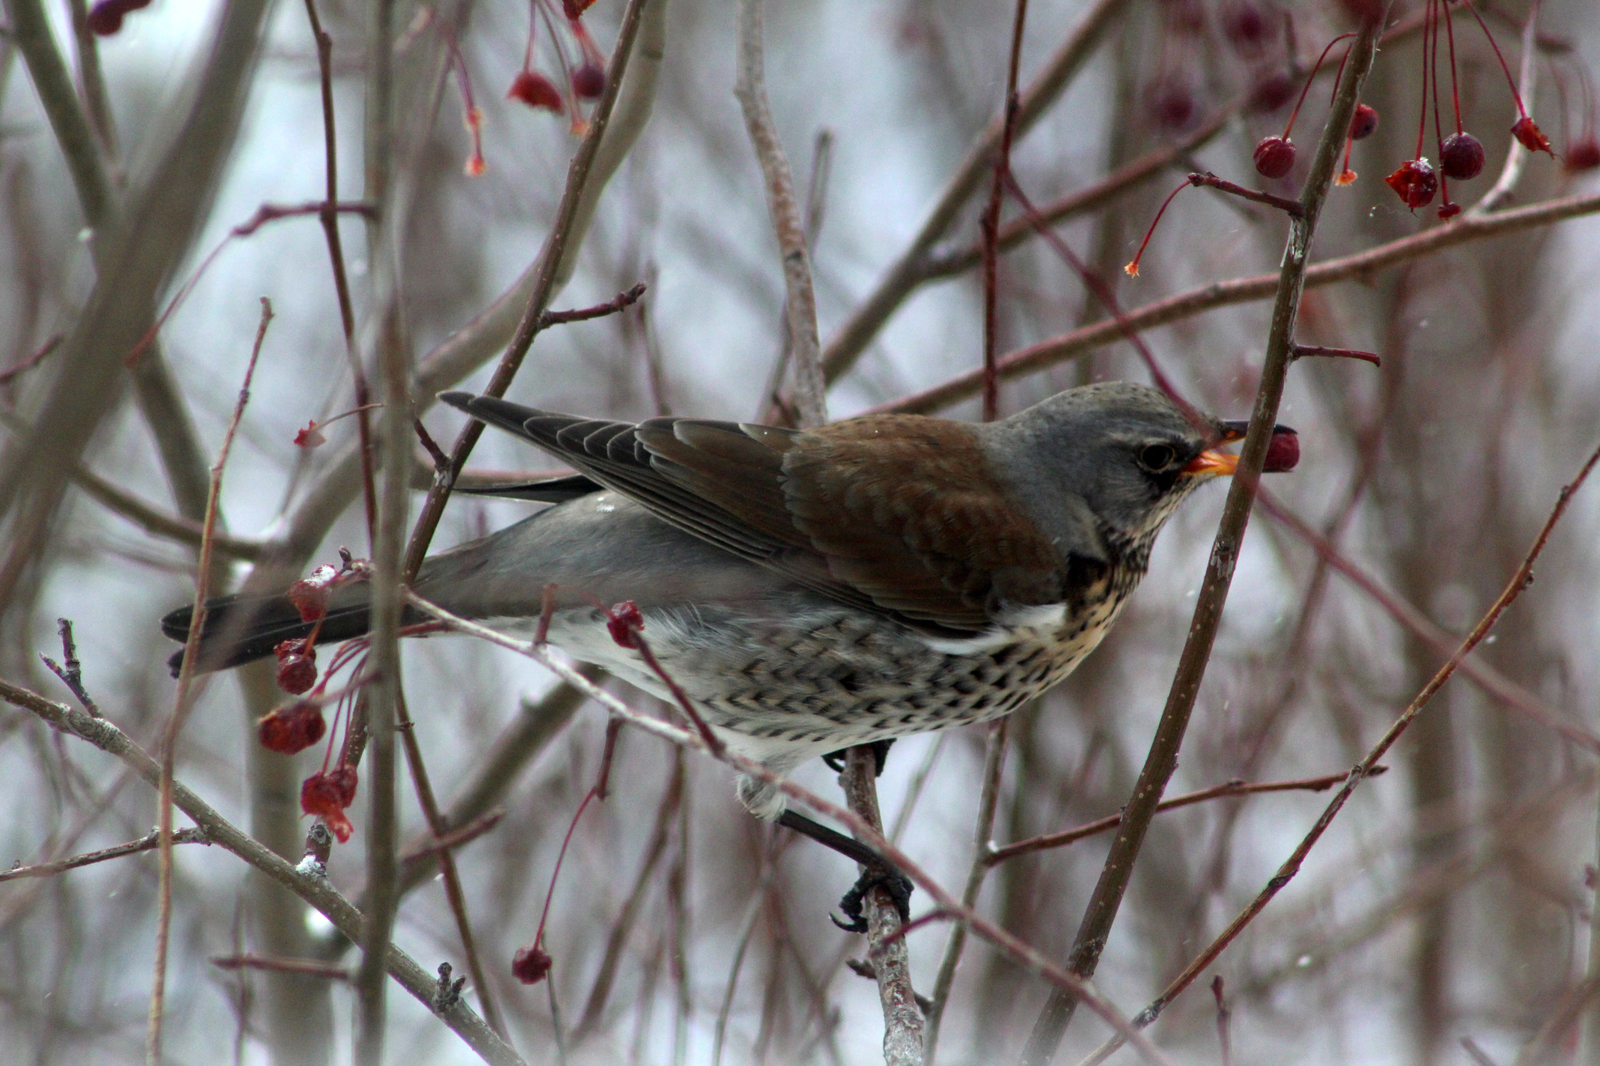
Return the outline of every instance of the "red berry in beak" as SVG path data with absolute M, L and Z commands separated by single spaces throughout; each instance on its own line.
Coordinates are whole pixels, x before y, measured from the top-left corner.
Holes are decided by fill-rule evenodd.
M 1292 470 L 1297 465 L 1300 455 L 1300 450 L 1297 432 L 1285 426 L 1276 426 L 1270 439 L 1263 466 L 1263 473 L 1284 472 Z
M 1262 176 L 1272 179 L 1282 178 L 1292 169 L 1295 159 L 1295 149 L 1291 141 L 1286 138 L 1277 136 L 1269 136 L 1258 143 L 1253 155 L 1255 168 Z
M 1431 164 L 1424 158 L 1420 157 L 1404 163 L 1384 180 L 1410 209 L 1414 210 L 1430 203 L 1438 189 L 1438 176 Z
M 1485 151 L 1478 139 L 1468 133 L 1458 132 L 1447 137 L 1441 144 L 1441 170 L 1445 177 L 1452 180 L 1470 180 L 1481 172 L 1485 163 Z

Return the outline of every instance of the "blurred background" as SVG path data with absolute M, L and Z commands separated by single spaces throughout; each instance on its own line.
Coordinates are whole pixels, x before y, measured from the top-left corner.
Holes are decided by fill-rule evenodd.
M 84 0 L 6 0 L 0 89 L 0 676 L 58 700 L 71 697 L 38 656 L 61 657 L 56 618 L 74 621 L 85 684 L 105 715 L 153 749 L 174 703 L 158 617 L 194 596 L 195 526 L 267 296 L 275 309 L 220 496 L 229 542 L 215 580 L 236 588 L 270 545 L 290 577 L 368 547 L 346 418 L 316 451 L 296 447 L 295 431 L 353 407 L 351 377 L 324 233 L 310 214 L 222 243 L 260 207 L 320 201 L 326 178 L 317 53 L 302 2 L 155 0 L 102 37 L 83 31 Z M 1600 442 L 1600 226 L 1592 215 L 1454 247 L 1306 292 L 1299 340 L 1379 353 L 1383 364 L 1311 358 L 1293 365 L 1280 418 L 1300 431 L 1302 463 L 1265 488 L 1391 598 L 1387 608 L 1258 506 L 1170 795 L 1218 784 L 1340 774 L 1363 755 L 1494 599 L 1583 458 Z M 1346 809 L 1294 881 L 1219 960 L 1234 1063 L 1600 1062 L 1592 919 L 1596 862 L 1600 491 L 1580 493 L 1525 592 L 1473 660 L 1499 680 L 1452 679 Z M 598 768 L 606 716 L 529 661 L 458 637 L 405 642 L 405 688 L 434 789 L 456 825 L 502 809 L 497 825 L 455 851 L 491 994 L 528 1062 L 866 1064 L 882 1060 L 878 990 L 844 965 L 865 949 L 826 918 L 856 875 L 851 863 L 745 815 L 723 767 L 624 729 L 607 801 L 584 812 L 550 905 L 548 984 L 529 988 L 511 977 L 511 953 L 532 941 L 562 838 Z M 766 73 L 773 112 L 807 209 L 822 340 L 838 373 L 827 399 L 835 419 L 897 402 L 980 365 L 982 275 L 958 254 L 976 246 L 987 171 L 919 260 L 924 275 L 846 345 L 838 340 L 912 242 L 1003 98 L 1012 6 L 953 0 L 768 4 Z M 1077 0 L 1030 6 L 1021 65 L 1027 86 L 1089 18 L 1086 57 L 1018 139 L 1012 169 L 1035 204 L 1098 189 L 1055 230 L 1114 287 L 1125 309 L 1277 268 L 1287 225 L 1271 210 L 1197 189 L 1177 197 L 1132 279 L 1122 273 L 1161 201 L 1191 168 L 1294 196 L 1326 114 L 1331 79 L 1323 72 L 1294 126 L 1301 160 L 1280 182 L 1256 177 L 1251 149 L 1282 129 L 1312 60 L 1352 19 L 1343 5 L 1302 0 Z M 625 313 L 540 334 L 508 396 L 544 408 L 633 420 L 664 412 L 743 420 L 765 417 L 782 343 L 783 280 L 758 168 L 735 98 L 735 4 L 652 0 L 643 35 L 659 50 L 634 142 L 611 176 L 553 307 L 591 306 L 645 281 L 648 295 Z M 516 288 L 547 236 L 589 102 L 567 88 L 583 46 L 558 12 L 517 0 L 398 3 L 393 175 L 404 225 L 391 253 L 408 355 L 427 369 L 466 352 L 426 384 L 481 389 L 525 298 Z M 1014 716 L 993 838 L 1001 844 L 1113 814 L 1125 803 L 1171 680 L 1225 494 L 1211 487 L 1174 518 L 1122 623 L 1067 684 Z M 251 953 L 357 966 L 324 919 L 218 847 L 177 848 L 166 1041 L 171 1062 L 326 1063 L 350 1058 L 352 992 L 336 977 L 222 969 L 210 959 Z M 156 859 L 152 853 L 0 886 L 0 1044 L 16 1063 L 141 1061 L 155 937 Z M 1095 981 L 1126 1014 L 1138 1010 L 1261 889 L 1325 805 L 1326 794 L 1283 792 L 1207 802 L 1157 817 Z M 143 836 L 155 822 L 154 794 L 116 761 L 8 706 L 0 710 L 0 861 L 33 864 Z M 1533 63 L 1522 61 L 1526 3 L 1483 4 L 1484 17 L 1559 157 L 1524 157 L 1508 205 L 1593 195 L 1600 10 L 1585 0 L 1540 5 Z M 304 850 L 299 785 L 322 755 L 263 752 L 252 723 L 278 700 L 268 671 L 210 679 L 177 748 L 177 778 L 292 861 Z M 1400 0 L 1365 94 L 1380 128 L 1352 148 L 1355 183 L 1331 191 L 1312 258 L 1332 260 L 1442 226 L 1432 207 L 1410 213 L 1381 179 L 1413 154 L 1423 108 L 1424 3 Z M 879 783 L 886 822 L 909 854 L 957 891 L 970 869 L 986 726 L 899 742 Z M 1225 419 L 1249 416 L 1270 304 L 1257 299 L 1178 318 L 1143 336 L 1181 392 Z M 1106 835 L 997 865 L 978 907 L 1053 959 L 1064 958 L 1110 841 Z M 1012 1061 L 1049 989 L 975 940 L 962 957 L 939 1039 L 941 1063 Z M 1018 351 L 1107 317 L 1046 243 L 1023 237 L 999 260 L 1000 351 Z M 1469 209 L 1502 175 L 1517 104 L 1481 28 L 1453 3 L 1453 57 L 1437 70 L 1446 133 L 1457 79 L 1462 122 L 1486 147 L 1484 173 L 1449 189 Z M 341 200 L 364 196 L 367 4 L 317 0 L 330 37 Z M 436 865 L 413 862 L 395 938 L 423 966 L 465 965 Z M 1002 383 L 1002 415 L 1089 380 L 1150 377 L 1127 343 L 1113 341 Z M 391 984 L 390 1062 L 477 1061 L 423 1006 Z M 1213 996 L 1195 986 L 1150 1031 L 1178 1062 L 1223 1062 Z M 371 317 L 379 255 L 359 214 L 340 217 L 358 329 Z M 434 544 L 440 549 L 518 520 L 527 506 L 456 497 Z M 503 472 L 548 468 L 533 450 L 491 431 L 470 466 Z M 352 842 L 333 851 L 331 882 L 357 900 L 365 883 L 363 795 Z M 908 938 L 917 990 L 931 990 L 950 929 L 933 922 Z M 561 114 L 506 97 L 526 58 L 559 90 Z M 1056 1061 L 1076 1062 L 1109 1032 L 1081 1011 Z M 600 0 L 582 21 L 608 55 L 624 5 Z M 134 369 L 123 360 L 189 279 L 196 279 Z M 402 840 L 425 841 L 428 828 L 402 775 Z M 463 420 L 448 408 L 422 418 L 447 445 Z M 834 774 L 818 762 L 796 779 L 835 798 Z M 62 140 L 59 109 L 76 110 L 88 140 Z M 34 65 L 48 50 L 63 64 L 52 83 Z M 936 413 L 977 419 L 970 396 Z

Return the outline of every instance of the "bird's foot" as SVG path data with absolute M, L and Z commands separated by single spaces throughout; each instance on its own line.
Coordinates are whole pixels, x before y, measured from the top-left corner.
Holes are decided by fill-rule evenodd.
M 874 754 L 875 776 L 881 776 L 884 770 L 889 749 L 894 744 L 894 738 L 871 742 L 868 746 Z M 849 749 L 846 748 L 824 754 L 822 757 L 826 765 L 837 772 L 843 772 L 845 768 L 845 758 Z
M 840 907 L 849 922 L 842 922 L 836 917 L 829 915 L 835 925 L 848 932 L 864 934 L 868 932 L 868 926 L 862 909 L 868 892 L 875 887 L 884 887 L 894 904 L 902 922 L 909 921 L 909 903 L 914 883 L 897 869 L 876 862 L 867 867 L 855 884 L 841 899 Z

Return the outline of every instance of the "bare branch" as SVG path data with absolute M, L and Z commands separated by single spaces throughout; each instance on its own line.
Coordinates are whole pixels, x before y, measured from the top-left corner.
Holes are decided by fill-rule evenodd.
M 734 93 L 742 108 L 747 130 L 764 174 L 767 204 L 779 246 L 785 282 L 785 324 L 796 388 L 795 393 L 802 426 L 818 426 L 827 423 L 826 386 L 823 376 L 816 318 L 816 306 L 806 236 L 787 158 L 773 123 L 765 87 L 763 51 L 763 0 L 740 0 L 738 70 Z

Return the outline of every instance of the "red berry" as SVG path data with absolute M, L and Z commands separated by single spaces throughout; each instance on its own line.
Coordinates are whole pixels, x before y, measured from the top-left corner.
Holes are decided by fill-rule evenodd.
M 596 99 L 604 92 L 606 83 L 605 74 L 602 68 L 594 62 L 585 62 L 572 72 L 572 84 L 575 95 L 582 99 Z
M 326 724 L 321 709 L 312 704 L 301 702 L 287 707 L 276 708 L 258 721 L 258 733 L 261 744 L 267 749 L 284 754 L 295 754 L 315 744 L 325 734 Z
M 1404 163 L 1393 173 L 1386 178 L 1386 182 L 1412 210 L 1426 205 L 1433 199 L 1438 187 L 1438 177 L 1433 167 L 1425 158 L 1420 157 Z
M 307 691 L 315 684 L 317 676 L 314 650 L 308 646 L 306 640 L 290 639 L 279 643 L 274 650 L 278 660 L 276 671 L 276 681 L 280 688 L 293 695 L 300 695 Z
M 1530 152 L 1544 151 L 1553 155 L 1548 137 L 1545 136 L 1531 116 L 1523 115 L 1511 128 L 1512 135 Z
M 1267 22 L 1261 10 L 1248 0 L 1240 0 L 1226 7 L 1221 19 L 1223 32 L 1229 41 L 1241 52 L 1248 55 L 1260 55 L 1267 33 Z
M 1194 97 L 1188 86 L 1177 80 L 1163 79 L 1153 84 L 1146 92 L 1147 105 L 1155 121 L 1162 127 L 1176 129 L 1186 126 L 1193 117 L 1195 109 Z
M 1258 78 L 1252 87 L 1247 102 L 1248 110 L 1258 113 L 1269 113 L 1279 110 L 1293 98 L 1295 90 L 1295 83 L 1286 72 L 1278 71 Z
M 1485 151 L 1480 141 L 1469 133 L 1459 132 L 1449 136 L 1442 142 L 1440 155 L 1441 159 L 1440 169 L 1446 178 L 1453 180 L 1469 180 L 1481 173 L 1485 163 Z
M 1363 103 L 1357 105 L 1353 116 L 1349 135 L 1351 140 L 1361 140 L 1371 135 L 1379 126 L 1379 116 L 1374 108 Z
M 1578 172 L 1600 167 L 1600 143 L 1593 138 L 1585 138 L 1570 144 L 1565 157 L 1564 167 L 1569 172 Z
M 635 649 L 639 646 L 638 635 L 642 631 L 644 624 L 642 613 L 633 601 L 623 601 L 613 606 L 607 613 L 607 625 L 609 633 L 616 644 L 627 649 Z
M 1452 202 L 1446 202 L 1440 206 L 1436 215 L 1442 220 L 1446 220 L 1455 216 L 1461 212 L 1462 208 L 1458 203 Z
M 1270 179 L 1282 178 L 1292 169 L 1295 159 L 1295 148 L 1291 141 L 1284 137 L 1269 136 L 1258 143 L 1254 153 L 1254 165 L 1259 174 Z
M 518 949 L 514 956 L 511 973 L 520 981 L 528 985 L 536 984 L 545 978 L 552 967 L 553 960 L 541 947 L 536 944 L 531 946 Z
M 559 114 L 564 110 L 560 93 L 551 81 L 540 73 L 529 70 L 522 70 L 515 78 L 507 94 L 507 99 L 516 99 L 535 109 L 544 108 Z
M 357 783 L 356 768 L 347 764 L 342 764 L 332 772 L 320 772 L 312 775 L 303 782 L 301 794 L 302 813 L 322 818 L 341 843 L 347 842 L 354 829 L 344 811 L 353 801 Z
M 337 576 L 337 571 L 330 565 L 323 565 L 314 569 L 308 578 L 294 582 L 288 590 L 287 597 L 297 609 L 303 622 L 313 623 L 325 614 L 331 588 Z
M 1270 439 L 1263 467 L 1263 472 L 1284 472 L 1294 469 L 1300 457 L 1300 451 L 1297 433 L 1287 427 L 1276 427 Z

